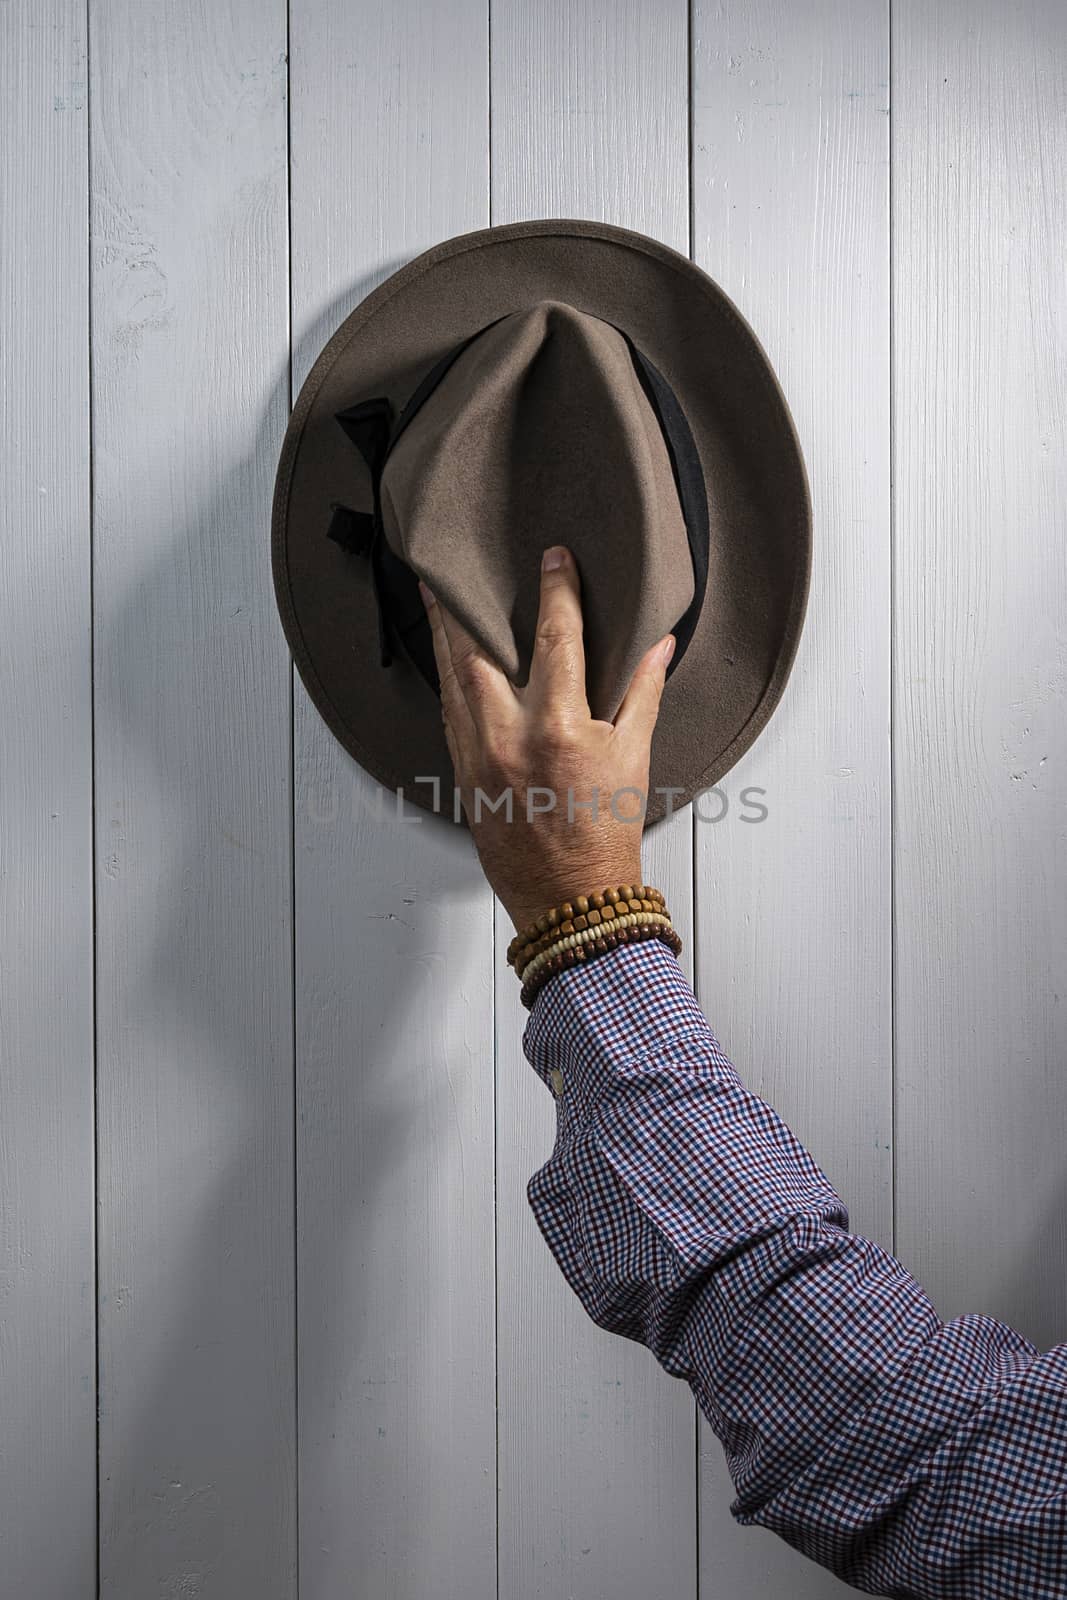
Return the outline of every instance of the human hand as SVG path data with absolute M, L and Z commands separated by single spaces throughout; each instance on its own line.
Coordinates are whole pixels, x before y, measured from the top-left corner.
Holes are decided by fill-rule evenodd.
M 613 723 L 592 718 L 586 698 L 580 579 L 572 555 L 559 545 L 546 552 L 541 577 L 540 605 L 529 682 L 519 690 L 420 581 L 420 587 L 432 629 L 446 739 L 464 809 L 485 875 L 519 931 L 552 906 L 594 889 L 642 882 L 641 838 L 648 787 L 651 739 L 674 642 L 672 634 L 651 647 L 639 664 Z M 511 804 L 494 811 L 490 806 L 509 793 Z

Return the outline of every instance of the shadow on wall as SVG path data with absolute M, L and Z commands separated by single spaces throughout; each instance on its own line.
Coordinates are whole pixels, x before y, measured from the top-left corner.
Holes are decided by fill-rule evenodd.
M 1040 1215 L 1029 1218 L 1023 1248 L 1005 1258 L 1004 1270 L 989 1284 L 990 1292 L 979 1306 L 965 1308 L 998 1317 L 1029 1339 L 1041 1353 L 1064 1341 L 1065 1287 L 1067 1283 L 1067 1230 L 1063 1227 L 1067 1213 L 1067 1178 L 1065 1174 L 1048 1192 L 1053 1196 Z M 1061 1307 L 1057 1310 L 1046 1288 L 1050 1283 L 1060 1285 Z
M 450 1420 L 492 1373 L 457 1373 L 456 1394 L 439 1396 L 440 1417 L 417 1415 L 430 1397 L 401 1360 L 378 1374 L 393 1318 L 431 1341 L 435 1316 L 460 1324 L 465 1308 L 435 1307 L 408 1262 L 390 1254 L 398 1238 L 416 1238 L 418 1205 L 468 1205 L 452 1065 L 403 1053 L 435 1037 L 420 1014 L 420 971 L 450 958 L 428 924 L 448 896 L 472 896 L 482 881 L 468 835 L 443 822 L 402 829 L 412 880 L 431 887 L 414 955 L 401 924 L 366 921 L 392 887 L 403 855 L 373 824 L 297 835 L 301 944 L 296 951 L 301 1072 L 294 1087 L 291 977 L 289 659 L 274 603 L 269 558 L 270 495 L 288 409 L 288 372 L 276 381 L 248 456 L 223 463 L 208 414 L 178 460 L 172 447 L 142 477 L 152 556 L 99 589 L 96 637 L 101 1588 L 131 1594 L 170 1584 L 289 1600 L 295 1587 L 294 1238 L 299 1238 L 301 1439 L 320 1467 L 332 1452 L 338 1469 L 333 1504 L 321 1503 L 322 1481 L 301 1509 L 313 1536 L 360 1515 L 368 1556 L 381 1542 L 390 1499 L 388 1566 L 429 1587 L 431 1576 L 403 1537 L 420 1508 L 403 1502 L 422 1428 L 447 1480 Z M 298 744 L 297 800 L 318 777 L 354 792 L 372 783 L 333 740 L 297 685 L 297 714 L 311 736 Z M 390 1417 L 404 1416 L 406 1386 L 411 1386 L 409 1427 L 376 1429 L 370 1458 L 365 1411 L 377 1375 Z M 324 310 L 307 342 L 315 350 L 389 267 Z M 300 1206 L 294 1213 L 294 1106 Z M 422 1251 L 440 1247 L 440 1226 L 428 1228 Z M 478 1464 L 494 1507 L 495 1482 Z

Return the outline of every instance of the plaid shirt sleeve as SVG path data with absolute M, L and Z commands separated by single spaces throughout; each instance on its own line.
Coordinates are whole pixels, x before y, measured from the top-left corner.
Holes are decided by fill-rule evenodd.
M 1067 1344 L 1042 1354 L 1021 1335 L 991 1317 L 969 1314 L 943 1324 L 924 1291 L 899 1262 L 873 1242 L 849 1232 L 846 1207 L 818 1166 L 772 1108 L 743 1085 L 712 1032 L 675 957 L 653 941 L 620 949 L 550 980 L 535 1000 L 522 1042 L 527 1059 L 558 1099 L 554 1152 L 527 1184 L 528 1203 L 560 1268 L 594 1323 L 647 1346 L 667 1372 L 686 1381 L 723 1446 L 736 1495 L 730 1512 L 739 1523 L 764 1526 L 859 1590 L 889 1596 L 1048 1600 L 1067 1596 Z

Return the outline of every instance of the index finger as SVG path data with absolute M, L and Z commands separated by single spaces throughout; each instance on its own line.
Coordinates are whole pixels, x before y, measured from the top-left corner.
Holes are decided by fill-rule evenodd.
M 501 720 L 515 710 L 515 692 L 505 674 L 461 624 L 420 579 L 419 585 L 430 621 L 439 674 L 443 690 L 446 674 L 449 680 L 449 690 L 462 701 L 464 714 L 475 726 L 482 727 L 487 720 Z

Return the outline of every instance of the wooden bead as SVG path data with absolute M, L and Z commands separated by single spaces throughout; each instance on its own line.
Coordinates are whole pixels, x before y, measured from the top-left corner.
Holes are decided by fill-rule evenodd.
M 633 898 L 633 890 L 631 886 L 627 885 L 621 885 L 618 890 L 619 898 L 623 900 L 628 901 Z
M 614 905 L 606 903 L 600 913 L 602 922 L 606 922 L 614 920 L 616 914 Z
M 588 911 L 587 920 L 588 925 L 593 926 L 599 925 L 601 921 L 601 914 L 599 910 L 593 908 Z
M 574 918 L 574 925 L 575 931 L 583 931 L 587 926 L 587 918 L 583 915 L 579 915 Z M 580 906 L 581 901 L 577 902 Z
M 551 908 L 546 914 L 548 923 L 550 928 L 555 928 L 559 921 L 559 911 L 555 908 Z
M 632 897 L 628 897 L 628 907 L 631 912 L 636 912 L 641 910 L 641 904 L 637 899 L 631 896 Z
M 560 928 L 561 932 L 565 934 L 571 934 L 576 930 L 568 912 L 568 919 L 561 923 Z
M 561 918 L 565 921 L 571 919 L 575 913 L 571 902 L 565 901 L 559 908 Z
M 598 911 L 604 907 L 605 903 L 605 896 L 603 892 L 597 892 L 590 897 L 591 906 Z
M 584 915 L 589 909 L 589 901 L 587 896 L 583 894 L 578 896 L 575 902 L 576 909 L 579 914 Z
M 618 901 L 619 897 L 617 889 L 613 888 L 609 888 L 604 891 L 604 897 L 607 904 L 613 905 Z

